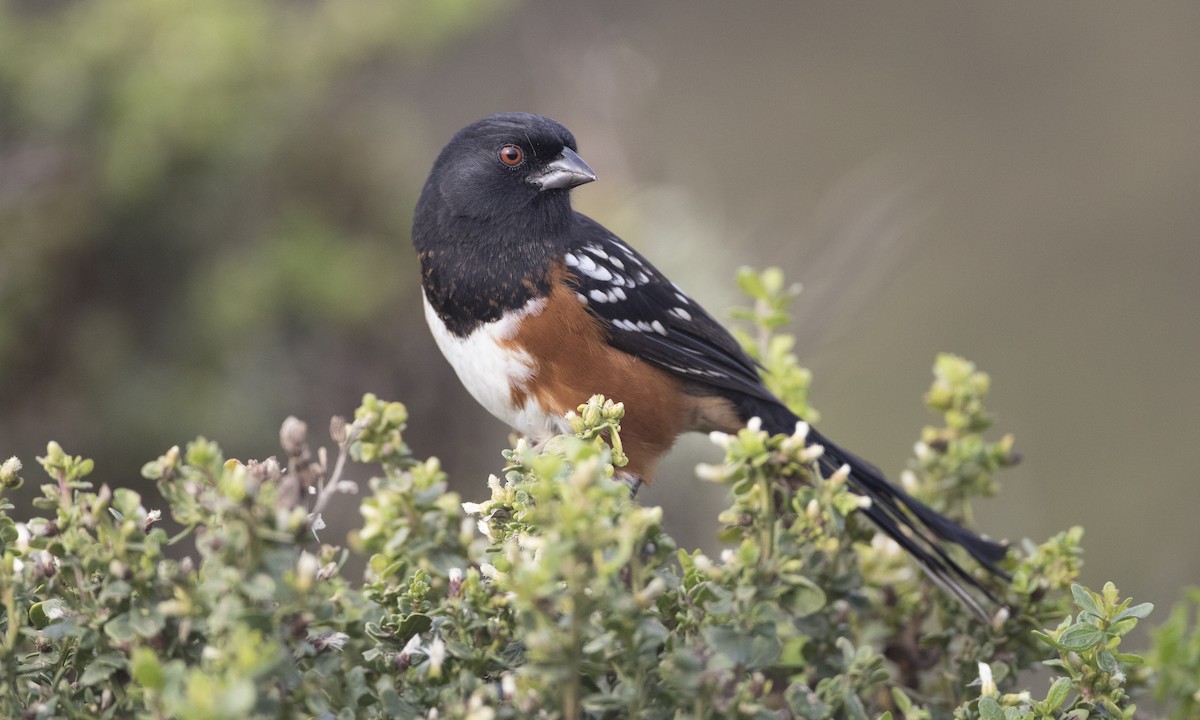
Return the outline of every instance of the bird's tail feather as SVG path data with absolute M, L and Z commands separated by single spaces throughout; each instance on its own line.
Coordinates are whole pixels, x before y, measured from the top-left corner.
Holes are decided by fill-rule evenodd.
M 830 475 L 844 465 L 849 466 L 848 484 L 852 490 L 870 499 L 871 503 L 863 512 L 888 536 L 915 558 L 935 583 L 984 618 L 988 617 L 964 584 L 984 594 L 990 601 L 997 602 L 990 591 L 946 552 L 943 541 L 959 545 L 992 574 L 1008 578 L 997 565 L 1007 554 L 1006 546 L 973 533 L 933 510 L 890 481 L 873 465 L 834 444 L 814 429 L 810 429 L 807 440 L 824 448 L 819 464 L 823 474 Z M 771 403 L 755 407 L 755 412 L 763 421 L 765 429 L 773 433 L 792 433 L 799 419 L 784 406 Z

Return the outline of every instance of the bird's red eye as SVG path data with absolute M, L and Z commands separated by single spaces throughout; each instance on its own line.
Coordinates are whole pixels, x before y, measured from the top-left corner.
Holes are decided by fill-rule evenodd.
M 524 154 L 521 148 L 515 145 L 505 145 L 499 151 L 499 158 L 502 163 L 510 167 L 517 167 L 524 161 Z

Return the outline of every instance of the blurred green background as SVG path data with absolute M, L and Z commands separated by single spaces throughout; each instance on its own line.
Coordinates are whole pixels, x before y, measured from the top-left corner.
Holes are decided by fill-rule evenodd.
M 1200 581 L 1197 451 L 1200 441 L 1200 3 L 786 3 L 599 2 L 155 0 L 0 2 L 0 457 L 16 453 L 30 466 L 50 438 L 97 460 L 97 480 L 136 485 L 141 463 L 202 433 L 239 458 L 277 453 L 277 424 L 289 413 L 307 419 L 321 439 L 329 415 L 350 413 L 366 390 L 409 404 L 415 452 L 440 456 L 466 497 L 480 496 L 508 431 L 473 404 L 437 351 L 423 323 L 408 227 L 416 196 L 436 152 L 458 127 L 498 110 L 546 113 L 571 127 L 600 181 L 576 191 L 576 205 L 624 236 L 721 317 L 732 303 L 735 266 L 778 264 L 805 286 L 794 324 L 825 432 L 897 475 L 928 416 L 919 402 L 937 351 L 963 353 L 991 373 L 999 430 L 1014 432 L 1026 462 L 1004 477 L 1004 494 L 977 507 L 984 528 L 996 536 L 1040 538 L 1074 523 L 1088 526 L 1088 585 L 1111 579 L 1137 599 L 1169 604 L 1183 585 Z M 710 548 L 721 491 L 691 478 L 692 464 L 715 456 L 703 438 L 683 441 L 645 501 L 666 506 L 670 531 Z M 358 521 L 350 499 L 340 509 L 343 530 Z

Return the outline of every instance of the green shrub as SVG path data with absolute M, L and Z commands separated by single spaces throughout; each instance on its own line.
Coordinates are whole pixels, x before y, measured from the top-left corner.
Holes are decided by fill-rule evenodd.
M 170 537 L 136 492 L 88 482 L 93 465 L 52 443 L 39 461 L 50 478 L 36 504 L 50 517 L 14 517 L 0 494 L 0 717 L 293 718 L 787 718 L 949 717 L 974 719 L 1133 717 L 1132 696 L 1151 687 L 1178 718 L 1195 714 L 1200 641 L 1189 607 L 1181 607 L 1157 633 L 1150 668 L 1120 648 L 1121 640 L 1152 608 L 1121 599 L 1111 583 L 1096 594 L 1074 583 L 1081 566 L 1081 528 L 1015 547 L 1005 563 L 1013 581 L 992 584 L 999 599 L 989 624 L 935 588 L 893 543 L 879 538 L 855 513 L 861 503 L 838 474 L 822 478 L 802 434 L 770 436 L 754 427 L 712 439 L 726 451 L 723 464 L 699 467 L 700 476 L 729 487 L 731 504 L 717 519 L 727 548 L 718 559 L 680 547 L 661 529 L 662 508 L 639 506 L 612 474 L 619 464 L 621 405 L 595 396 L 570 418 L 574 432 L 536 449 L 518 441 L 480 503 L 450 493 L 437 460 L 415 460 L 404 443 L 405 407 L 366 395 L 351 424 L 335 418 L 330 429 L 337 456 L 311 449 L 303 422 L 284 422 L 282 460 L 230 461 L 202 438 L 145 465 L 182 532 Z M 944 512 L 970 523 L 970 500 L 996 491 L 995 474 L 1013 461 L 1012 439 L 985 440 L 987 377 L 961 358 L 941 356 L 927 403 L 945 422 L 923 430 L 904 484 Z M 806 412 L 808 378 L 775 330 L 783 321 L 789 296 L 779 273 L 741 275 L 755 301 L 745 342 L 764 362 L 767 379 L 798 412 Z M 378 464 L 349 545 L 370 558 L 363 582 L 343 576 L 349 550 L 329 544 L 320 514 L 333 494 L 355 489 L 343 476 L 347 459 Z M 1022 671 L 1042 665 L 1054 674 L 1046 692 L 1021 691 Z M 0 493 L 21 483 L 19 461 L 0 467 Z M 170 549 L 193 538 L 196 552 L 176 561 Z

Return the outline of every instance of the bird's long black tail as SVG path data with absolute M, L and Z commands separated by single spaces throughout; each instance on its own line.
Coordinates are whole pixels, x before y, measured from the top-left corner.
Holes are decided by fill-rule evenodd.
M 959 545 L 992 574 L 1004 578 L 1008 576 L 996 565 L 1006 556 L 1007 546 L 973 533 L 933 510 L 890 481 L 873 465 L 836 445 L 814 429 L 810 429 L 806 442 L 823 446 L 824 450 L 819 462 L 822 473 L 829 476 L 845 465 L 849 467 L 848 485 L 853 491 L 870 499 L 871 504 L 862 511 L 885 533 L 916 559 L 934 582 L 984 618 L 989 617 L 963 583 L 982 593 L 990 600 L 996 601 L 988 589 L 948 554 L 941 543 L 948 542 Z M 781 404 L 767 403 L 746 398 L 756 406 L 747 415 L 759 415 L 768 433 L 794 433 L 799 418 Z

